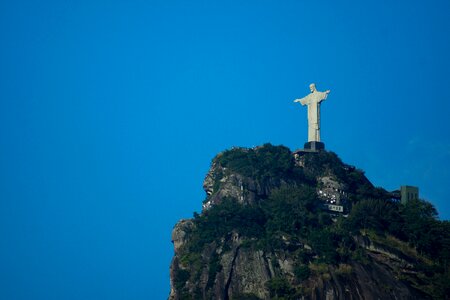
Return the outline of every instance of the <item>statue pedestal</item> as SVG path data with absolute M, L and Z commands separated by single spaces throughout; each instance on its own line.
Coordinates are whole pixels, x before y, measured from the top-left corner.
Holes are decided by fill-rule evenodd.
M 304 149 L 307 150 L 315 151 L 324 150 L 325 148 L 325 147 L 324 143 L 315 141 L 311 141 L 304 144 Z

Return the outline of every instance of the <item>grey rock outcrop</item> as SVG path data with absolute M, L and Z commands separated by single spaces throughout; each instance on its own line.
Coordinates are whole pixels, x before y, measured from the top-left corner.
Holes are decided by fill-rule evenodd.
M 203 209 L 207 209 L 213 205 L 220 204 L 224 198 L 231 198 L 235 199 L 240 203 L 246 205 L 253 205 L 260 199 L 266 198 L 270 193 L 272 189 L 288 184 L 285 180 L 275 180 L 271 178 L 260 180 L 234 172 L 233 172 L 217 163 L 213 162 L 211 167 L 204 180 L 203 187 L 208 197 L 203 206 Z M 295 182 L 291 182 L 291 184 L 295 184 Z

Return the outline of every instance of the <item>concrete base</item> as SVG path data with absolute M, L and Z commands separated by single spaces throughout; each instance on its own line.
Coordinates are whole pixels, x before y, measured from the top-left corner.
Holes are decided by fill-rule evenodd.
M 324 143 L 320 142 L 312 141 L 304 144 L 304 149 L 307 150 L 315 151 L 324 150 L 325 148 L 325 147 Z

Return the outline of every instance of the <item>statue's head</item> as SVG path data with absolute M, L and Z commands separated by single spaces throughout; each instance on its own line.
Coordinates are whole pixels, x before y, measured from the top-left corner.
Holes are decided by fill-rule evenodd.
M 309 85 L 311 93 L 314 93 L 312 92 L 316 91 L 316 87 L 314 83 L 312 83 Z

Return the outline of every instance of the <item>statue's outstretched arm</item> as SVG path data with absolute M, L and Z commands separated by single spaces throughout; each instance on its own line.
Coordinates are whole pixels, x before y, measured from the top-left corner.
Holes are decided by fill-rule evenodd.
M 330 92 L 330 90 L 326 90 L 325 92 L 317 92 L 319 96 L 320 101 L 326 100 L 328 95 Z
M 305 105 L 308 100 L 308 96 L 305 97 L 300 99 L 293 100 L 295 101 L 293 102 L 298 102 L 302 104 L 303 105 Z

